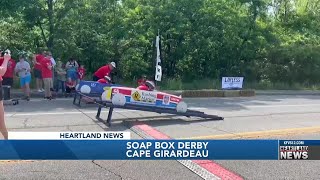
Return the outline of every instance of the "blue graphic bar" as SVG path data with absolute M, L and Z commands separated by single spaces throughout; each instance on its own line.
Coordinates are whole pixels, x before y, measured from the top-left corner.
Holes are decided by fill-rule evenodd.
M 282 146 L 320 146 L 320 140 L 279 140 L 279 145 Z
M 94 140 L 15 140 L 3 141 L 0 141 L 0 160 L 180 160 L 184 159 L 213 160 L 278 160 L 278 153 L 279 151 L 278 140 L 114 140 L 110 141 Z

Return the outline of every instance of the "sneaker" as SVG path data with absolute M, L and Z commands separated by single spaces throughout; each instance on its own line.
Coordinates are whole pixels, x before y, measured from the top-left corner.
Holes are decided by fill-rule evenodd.
M 43 89 L 40 90 L 43 92 L 45 92 L 45 90 Z
M 38 89 L 38 92 L 44 92 L 40 89 Z

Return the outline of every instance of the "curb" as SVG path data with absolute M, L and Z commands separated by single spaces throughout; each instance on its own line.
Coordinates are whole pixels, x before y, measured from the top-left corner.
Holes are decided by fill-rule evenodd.
M 268 90 L 270 91 L 257 90 L 256 93 L 256 95 L 308 95 L 313 96 L 320 95 L 320 91 L 303 90 Z
M 256 95 L 255 91 L 253 90 L 187 90 L 183 91 L 165 91 L 165 92 L 176 95 L 180 95 L 183 97 L 251 97 Z
M 17 92 L 13 91 L 15 92 L 10 92 L 11 99 L 12 98 L 23 98 L 24 96 L 25 95 L 21 92 Z M 44 93 L 36 92 L 31 92 L 30 94 L 31 98 L 42 98 L 44 97 Z M 61 93 L 53 93 L 53 96 L 56 98 L 66 98 L 65 94 Z M 68 98 L 74 97 L 73 95 L 69 95 Z

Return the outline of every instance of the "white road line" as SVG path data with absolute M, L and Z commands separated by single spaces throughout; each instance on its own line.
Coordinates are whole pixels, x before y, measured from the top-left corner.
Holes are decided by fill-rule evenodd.
M 80 114 L 84 113 L 89 114 L 94 114 L 98 112 L 96 111 L 81 111 L 83 112 L 77 111 L 73 111 L 75 112 L 45 112 L 23 113 L 6 113 L 5 115 L 6 117 L 15 116 L 31 116 L 48 115 L 65 115 Z M 136 110 L 114 110 L 114 112 L 118 113 L 131 112 L 138 111 Z M 207 109 L 205 108 L 189 108 L 194 110 L 199 109 Z
M 316 106 L 320 106 L 320 104 L 290 104 L 288 105 L 243 105 L 246 107 L 258 108 L 273 107 L 301 107 Z

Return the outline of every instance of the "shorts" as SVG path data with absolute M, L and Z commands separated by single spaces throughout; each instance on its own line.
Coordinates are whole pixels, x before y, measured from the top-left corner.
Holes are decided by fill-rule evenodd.
M 11 78 L 3 77 L 2 85 L 12 86 L 11 87 L 13 86 L 13 78 Z
M 26 85 L 26 84 L 30 84 L 31 80 L 31 75 L 27 75 L 29 76 L 21 77 L 20 80 L 20 86 L 22 87 Z
M 35 69 L 34 70 L 34 74 L 35 78 L 40 79 L 42 79 L 42 75 L 41 70 Z

